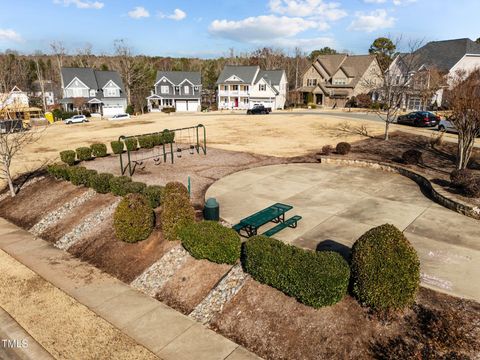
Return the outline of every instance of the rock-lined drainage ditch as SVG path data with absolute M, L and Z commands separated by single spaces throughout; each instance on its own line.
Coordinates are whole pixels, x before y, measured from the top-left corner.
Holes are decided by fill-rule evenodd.
M 63 250 L 67 250 L 73 245 L 83 238 L 90 232 L 95 229 L 95 227 L 108 219 L 112 215 L 114 211 L 121 199 L 116 199 L 113 203 L 106 207 L 96 212 L 89 216 L 85 219 L 70 232 L 58 240 L 54 245 L 56 247 Z
M 156 262 L 148 268 L 133 281 L 129 284 L 136 289 L 152 297 L 156 295 L 168 280 L 172 278 L 176 271 L 191 257 L 185 249 L 180 245 L 173 248 Z
M 203 324 L 209 323 L 214 317 L 222 311 L 224 306 L 238 293 L 245 283 L 248 276 L 242 269 L 241 265 L 237 264 L 228 272 L 215 288 L 213 288 L 207 296 L 203 300 L 189 315 L 190 317 Z
M 57 224 L 58 223 L 76 208 L 83 204 L 95 196 L 96 192 L 90 188 L 88 191 L 61 206 L 61 207 L 49 213 L 44 217 L 29 230 L 31 233 L 37 236 L 39 235 L 47 229 Z

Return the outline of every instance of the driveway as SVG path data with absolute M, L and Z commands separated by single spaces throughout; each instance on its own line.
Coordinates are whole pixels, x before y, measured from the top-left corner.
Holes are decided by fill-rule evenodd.
M 444 208 L 424 196 L 416 183 L 400 175 L 370 169 L 320 164 L 290 164 L 261 167 L 239 172 L 223 178 L 215 183 L 208 189 L 206 197 L 216 197 L 220 204 L 221 217 L 234 225 L 241 219 L 276 202 L 282 202 L 294 206 L 287 216 L 301 215 L 302 219 L 296 229 L 287 228 L 275 236 L 279 240 L 307 249 L 334 249 L 347 254 L 356 239 L 371 228 L 386 223 L 393 224 L 403 231 L 418 252 L 421 261 L 422 285 L 444 292 L 480 301 L 480 244 L 478 240 L 480 222 Z M 274 224 L 268 224 L 260 229 L 260 234 Z

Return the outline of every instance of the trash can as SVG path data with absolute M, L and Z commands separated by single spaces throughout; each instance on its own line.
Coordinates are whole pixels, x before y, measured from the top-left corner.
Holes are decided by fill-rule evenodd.
M 203 214 L 205 220 L 219 221 L 219 205 L 216 199 L 214 198 L 210 198 L 205 202 Z

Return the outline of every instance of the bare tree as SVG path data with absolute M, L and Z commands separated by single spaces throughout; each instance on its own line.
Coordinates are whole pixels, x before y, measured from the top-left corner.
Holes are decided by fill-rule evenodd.
M 431 104 L 438 99 L 434 100 L 435 96 L 439 90 L 446 87 L 447 83 L 446 73 L 441 71 L 435 67 L 426 67 L 421 70 L 415 73 L 412 77 L 412 88 L 413 92 L 418 94 L 421 102 L 422 109 L 427 110 L 427 106 Z
M 409 50 L 405 53 L 398 54 L 387 71 L 384 74 L 380 66 L 379 68 L 372 70 L 372 74 L 362 81 L 362 85 L 366 88 L 374 91 L 380 96 L 381 104 L 380 108 L 375 111 L 380 118 L 385 122 L 384 140 L 388 140 L 390 126 L 396 119 L 407 99 L 407 95 L 412 91 L 412 76 L 420 67 L 419 57 L 415 53 L 421 46 L 421 41 L 411 41 L 408 46 Z M 401 39 L 396 42 L 395 46 L 397 49 Z M 383 79 L 380 83 L 377 79 Z
M 45 93 L 45 81 L 43 73 L 43 70 L 40 64 L 40 60 L 39 56 L 34 56 L 33 60 L 35 64 L 35 73 L 40 87 L 42 102 L 42 109 L 45 114 L 47 107 Z
M 476 137 L 480 135 L 480 67 L 468 74 L 464 71 L 457 72 L 451 80 L 451 89 L 447 95 L 447 101 L 452 111 L 452 116 L 449 120 L 453 123 L 458 132 L 457 158 L 456 163 L 457 169 L 465 169 L 469 163 L 475 143 Z
M 84 106 L 85 106 L 86 102 L 85 98 L 79 97 L 75 97 L 77 98 L 73 98 L 73 105 L 76 110 L 77 110 L 77 114 L 80 114 L 80 110 L 83 110 Z

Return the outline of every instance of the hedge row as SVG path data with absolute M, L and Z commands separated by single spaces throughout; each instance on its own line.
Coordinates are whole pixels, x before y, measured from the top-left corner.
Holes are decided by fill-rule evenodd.
M 108 156 L 106 144 L 96 143 L 88 147 L 78 147 L 75 151 L 71 150 L 60 151 L 60 158 L 62 162 L 68 165 L 72 166 L 75 164 L 76 160 L 81 161 L 87 161 L 93 159 L 94 156 L 96 158 Z
M 280 241 L 262 236 L 255 236 L 247 241 L 243 246 L 242 260 L 245 270 L 257 281 L 271 286 L 307 305 L 317 308 L 332 305 L 339 301 L 346 295 L 349 283 L 350 273 L 348 264 L 339 253 L 326 251 L 318 252 L 304 250 L 294 246 L 287 245 Z
M 68 166 L 64 164 L 54 164 L 48 166 L 47 171 L 53 176 L 58 179 L 62 179 L 68 181 L 77 186 L 81 185 L 93 188 L 96 192 L 104 194 L 109 193 L 119 196 L 123 196 L 134 193 L 143 194 L 153 209 L 161 205 L 163 193 L 163 187 L 154 185 L 149 187 L 145 183 L 137 182 L 133 182 L 130 177 L 122 176 L 117 177 L 112 174 L 106 173 L 102 173 L 98 174 L 96 170 L 91 170 L 78 166 Z

